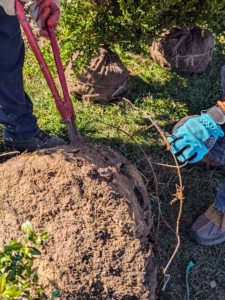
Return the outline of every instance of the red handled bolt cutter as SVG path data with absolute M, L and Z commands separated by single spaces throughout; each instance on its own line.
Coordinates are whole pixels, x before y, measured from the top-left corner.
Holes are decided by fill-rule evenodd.
M 80 140 L 80 135 L 77 127 L 75 121 L 76 117 L 71 99 L 69 94 L 65 76 L 60 56 L 59 49 L 55 34 L 54 28 L 49 26 L 48 29 L 50 39 L 55 61 L 62 90 L 64 99 L 62 99 L 56 86 L 52 76 L 45 60 L 42 54 L 38 44 L 25 15 L 23 8 L 19 0 L 15 0 L 15 9 L 20 23 L 24 31 L 30 45 L 33 51 L 43 73 L 49 87 L 54 97 L 57 108 L 62 118 L 62 123 L 66 124 L 70 140 L 72 145 L 74 145 Z

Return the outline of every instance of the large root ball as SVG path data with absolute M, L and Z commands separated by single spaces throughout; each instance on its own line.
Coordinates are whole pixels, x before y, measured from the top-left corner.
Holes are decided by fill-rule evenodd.
M 21 224 L 27 220 L 31 221 L 36 230 L 43 229 L 49 231 L 51 236 L 46 242 L 40 259 L 36 260 L 40 282 L 49 285 L 48 292 L 58 288 L 61 294 L 60 299 L 151 299 L 155 299 L 155 269 L 153 265 L 152 247 L 149 238 L 151 226 L 151 209 L 149 199 L 141 177 L 134 167 L 126 158 L 107 147 L 98 145 L 85 144 L 78 147 L 72 147 L 68 146 L 58 149 L 43 150 L 35 153 L 21 155 L 13 158 L 4 163 L 0 167 L 1 186 L 0 193 L 1 208 L 0 213 L 0 235 L 1 241 L 7 242 L 13 238 L 19 238 Z
M 90 102 L 107 103 L 111 101 L 111 100 L 120 99 L 129 94 L 131 90 L 131 84 L 130 79 L 129 72 L 125 65 L 122 62 L 117 53 L 113 52 L 107 44 L 100 44 L 97 55 L 91 59 L 89 66 L 83 69 L 83 70 L 77 77 L 74 72 L 74 65 L 77 58 L 78 53 L 75 52 L 65 71 L 65 75 L 67 80 L 68 88 L 71 95 L 79 95 L 84 102 Z
M 198 27 L 193 28 L 184 30 L 179 28 L 174 28 L 164 35 L 159 42 L 155 41 L 150 48 L 151 55 L 154 60 L 163 68 L 170 70 L 183 72 L 190 73 L 199 73 L 205 71 L 209 63 L 212 59 L 212 56 L 214 48 L 214 40 L 213 36 L 209 30 L 204 30 Z

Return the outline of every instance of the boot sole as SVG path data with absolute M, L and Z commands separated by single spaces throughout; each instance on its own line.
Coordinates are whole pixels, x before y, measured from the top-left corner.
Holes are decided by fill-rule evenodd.
M 194 232 L 190 231 L 190 235 L 192 239 L 198 243 L 199 245 L 206 246 L 213 246 L 219 244 L 220 244 L 225 241 L 225 235 L 220 237 L 221 238 L 214 240 L 216 239 L 209 241 L 211 240 L 206 240 L 201 238 L 200 236 L 196 236 L 196 234 Z

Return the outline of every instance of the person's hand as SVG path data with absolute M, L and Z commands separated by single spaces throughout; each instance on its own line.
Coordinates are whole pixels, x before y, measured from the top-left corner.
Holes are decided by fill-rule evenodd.
M 0 7 L 1 5 L 6 13 L 7 14 L 12 16 L 16 15 L 15 8 L 15 0 L 0 0 Z M 20 0 L 21 4 L 23 5 L 30 0 Z
M 172 133 L 172 135 L 167 137 L 167 139 L 170 144 L 170 148 L 171 152 L 175 155 L 180 162 L 185 162 L 194 163 L 202 159 L 207 152 L 211 149 L 217 140 L 219 136 L 224 136 L 224 133 L 220 126 L 206 113 L 204 113 L 200 116 L 196 116 L 186 117 L 180 120 L 175 127 Z
M 47 26 L 51 26 L 56 27 L 60 19 L 60 4 L 59 0 L 36 0 L 30 7 L 29 11 L 31 16 L 34 21 L 36 21 L 37 25 L 41 30 L 40 31 L 40 35 L 46 37 L 50 34 L 48 34 Z

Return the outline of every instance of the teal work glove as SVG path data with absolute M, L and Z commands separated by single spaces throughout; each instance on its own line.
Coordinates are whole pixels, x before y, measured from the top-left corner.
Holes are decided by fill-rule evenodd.
M 173 131 L 171 136 L 167 137 L 167 139 L 170 144 L 170 148 L 171 152 L 175 155 L 180 162 L 188 161 L 190 163 L 194 163 L 202 159 L 207 152 L 211 149 L 217 140 L 219 136 L 224 136 L 224 133 L 220 126 L 206 113 L 204 113 L 200 116 L 196 116 L 188 117 L 181 119 L 175 127 Z

